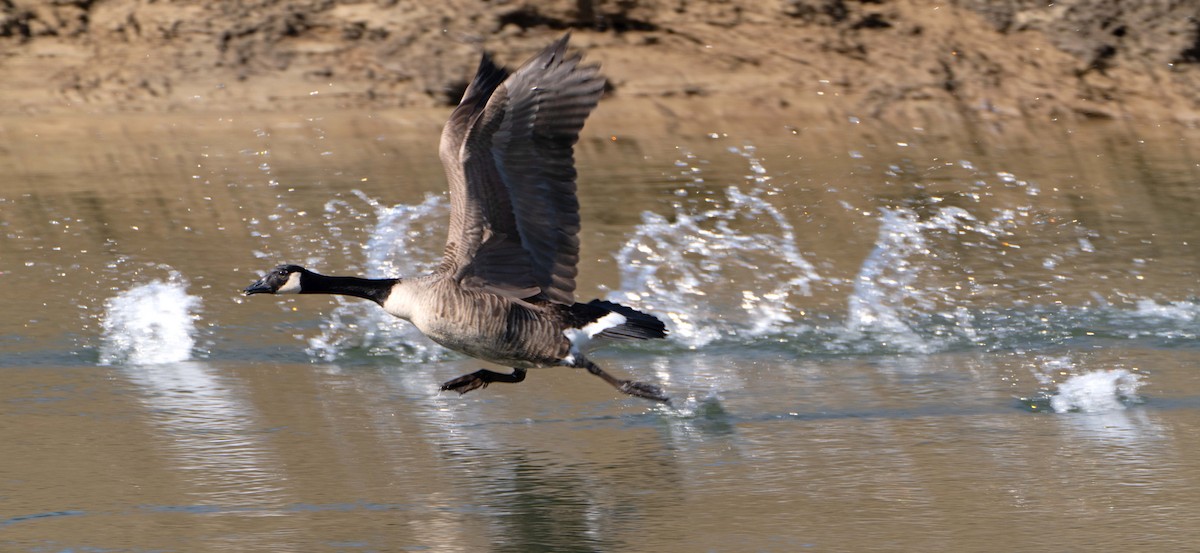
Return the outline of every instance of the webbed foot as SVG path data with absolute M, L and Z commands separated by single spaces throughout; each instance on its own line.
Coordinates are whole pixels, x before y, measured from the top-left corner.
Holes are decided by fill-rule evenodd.
M 659 386 L 651 384 L 626 380 L 617 388 L 622 392 L 634 396 L 661 402 L 665 403 L 669 403 L 670 399 Z
M 610 375 L 590 360 L 579 356 L 575 366 L 585 368 L 592 374 L 598 376 L 623 393 L 634 396 L 661 402 L 669 403 L 670 399 L 659 386 L 630 380 L 620 380 Z
M 523 381 L 527 370 L 519 368 L 514 368 L 512 374 L 504 374 L 484 369 L 444 382 L 440 389 L 444 391 L 456 391 L 461 395 L 473 390 L 486 387 L 493 382 L 516 383 Z

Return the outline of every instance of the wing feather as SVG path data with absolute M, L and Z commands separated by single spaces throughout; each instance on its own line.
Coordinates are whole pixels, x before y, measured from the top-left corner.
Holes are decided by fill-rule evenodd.
M 464 263 L 463 259 L 473 253 L 481 242 L 483 223 L 479 211 L 468 206 L 472 196 L 467 184 L 462 158 L 462 151 L 472 124 L 484 110 L 490 97 L 511 72 L 499 66 L 484 52 L 475 76 L 464 92 L 463 97 L 443 128 L 439 148 L 439 153 L 447 177 L 451 205 L 448 237 L 440 271 L 453 272 Z
M 455 201 L 456 188 L 451 177 L 452 211 L 460 209 L 458 242 L 447 245 L 446 260 L 462 283 L 512 297 L 528 298 L 539 293 L 551 301 L 569 305 L 573 303 L 578 260 L 580 223 L 573 150 L 582 126 L 603 93 L 604 81 L 596 65 L 581 65 L 581 55 L 566 56 L 568 34 L 539 53 L 494 88 L 481 111 L 475 105 L 458 156 L 448 161 L 447 174 L 461 172 L 459 201 Z

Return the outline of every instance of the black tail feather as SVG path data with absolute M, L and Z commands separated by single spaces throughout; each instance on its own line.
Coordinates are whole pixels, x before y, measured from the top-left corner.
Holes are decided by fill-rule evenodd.
M 619 304 L 597 299 L 585 304 L 576 304 L 578 314 L 588 318 L 588 322 L 596 320 L 610 312 L 615 312 L 627 318 L 625 323 L 602 331 L 597 337 L 620 340 L 643 339 L 657 339 L 666 337 L 667 331 L 664 323 L 653 316 Z

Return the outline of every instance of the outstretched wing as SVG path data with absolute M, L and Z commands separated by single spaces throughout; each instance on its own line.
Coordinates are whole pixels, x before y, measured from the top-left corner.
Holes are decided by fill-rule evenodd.
M 449 232 L 441 271 L 457 271 L 457 267 L 448 265 L 472 253 L 480 243 L 479 235 L 482 228 L 477 210 L 466 206 L 468 198 L 465 173 L 462 160 L 463 147 L 471 125 L 483 110 L 494 91 L 510 74 L 505 68 L 497 66 L 488 54 L 484 53 L 474 78 L 465 91 L 463 97 L 445 125 L 440 139 L 439 152 L 449 184 L 451 204 Z
M 442 156 L 450 184 L 451 204 L 451 229 L 442 265 L 465 285 L 517 299 L 529 298 L 541 294 L 554 303 L 573 304 L 579 245 L 579 220 L 573 151 L 580 130 L 602 94 L 604 83 L 597 65 L 581 65 L 581 55 L 566 56 L 568 34 L 541 51 L 500 83 L 491 84 L 503 70 L 495 67 L 487 57 L 443 133 Z M 481 107 L 479 97 L 486 91 L 490 93 Z M 452 150 L 455 143 L 460 143 L 456 156 Z

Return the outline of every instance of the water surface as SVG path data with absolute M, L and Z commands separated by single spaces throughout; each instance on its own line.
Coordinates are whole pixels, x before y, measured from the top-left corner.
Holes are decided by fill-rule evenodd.
M 243 298 L 237 292 L 276 262 L 298 262 L 323 272 L 391 276 L 425 271 L 438 259 L 447 206 L 434 143 L 437 130 L 378 115 L 341 114 L 327 117 L 254 116 L 4 121 L 0 129 L 0 378 L 0 549 L 7 551 L 989 551 L 997 548 L 1174 550 L 1200 541 L 1200 438 L 1198 318 L 1200 170 L 1194 136 L 1174 131 L 1069 126 L 953 139 L 920 129 L 871 129 L 850 120 L 843 126 L 719 129 L 697 136 L 639 136 L 636 130 L 591 128 L 578 148 L 583 227 L 580 297 L 607 297 L 661 315 L 673 333 L 665 342 L 610 348 L 593 356 L 611 372 L 661 384 L 676 400 L 668 407 L 624 397 L 584 371 L 538 369 L 522 385 L 495 385 L 461 397 L 438 392 L 438 383 L 479 368 L 478 362 L 444 351 L 366 303 L 325 297 Z

